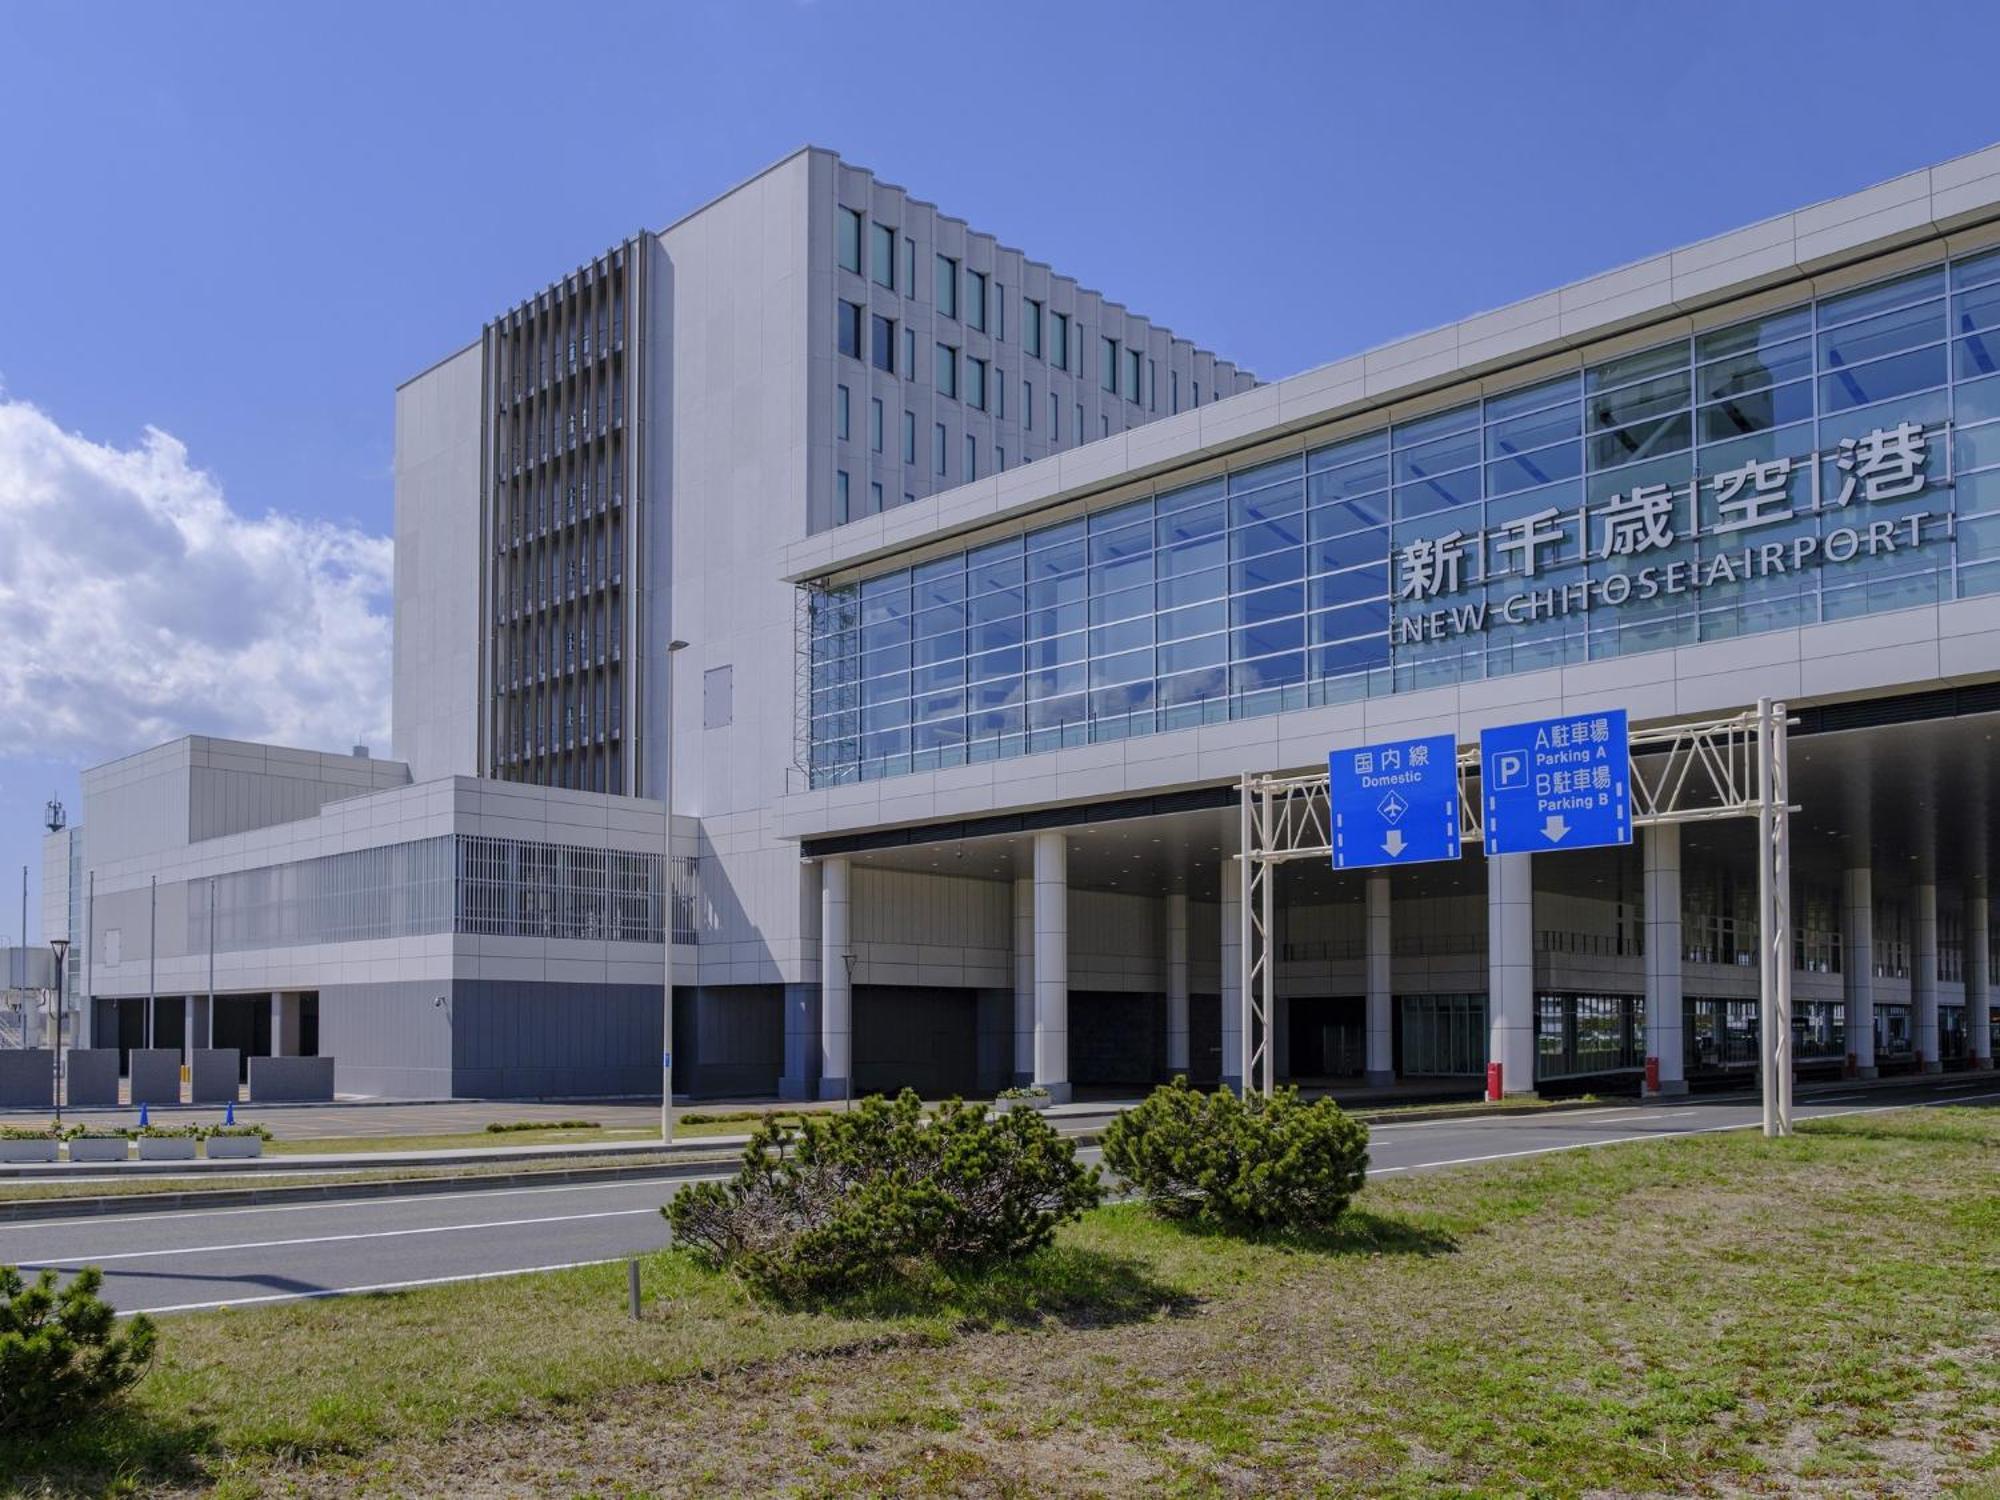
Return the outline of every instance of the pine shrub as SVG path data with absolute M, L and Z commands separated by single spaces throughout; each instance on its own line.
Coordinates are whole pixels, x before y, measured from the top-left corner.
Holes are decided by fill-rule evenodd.
M 1224 1089 L 1207 1095 L 1190 1088 L 1185 1077 L 1179 1077 L 1109 1124 L 1103 1139 L 1104 1162 L 1164 1218 L 1207 1221 L 1235 1232 L 1329 1230 L 1366 1180 L 1368 1129 L 1327 1098 L 1304 1102 L 1295 1087 L 1245 1100 Z
M 141 1314 L 119 1330 L 113 1308 L 98 1297 L 103 1275 L 97 1267 L 86 1267 L 59 1290 L 55 1271 L 44 1268 L 30 1286 L 14 1266 L 0 1265 L 0 1433 L 24 1433 L 43 1430 L 94 1416 L 145 1374 L 157 1338 L 153 1323 Z
M 774 1118 L 760 1125 L 746 1147 L 741 1168 L 730 1182 L 690 1184 L 662 1209 L 678 1241 L 714 1267 L 729 1269 L 760 1290 L 788 1299 L 839 1294 L 930 1266 L 954 1271 L 1026 1256 L 1048 1244 L 1058 1228 L 1101 1200 L 1098 1172 L 1077 1162 L 1073 1146 L 1033 1111 L 1012 1111 L 988 1119 L 985 1110 L 951 1099 L 926 1119 L 918 1096 L 906 1089 L 897 1099 L 865 1098 L 849 1112 L 807 1114 L 796 1125 Z

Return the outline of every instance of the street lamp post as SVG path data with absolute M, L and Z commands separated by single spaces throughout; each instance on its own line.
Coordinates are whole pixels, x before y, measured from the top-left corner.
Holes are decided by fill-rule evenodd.
M 71 940 L 63 937 L 51 939 L 49 944 L 55 957 L 55 971 L 54 1010 L 52 1020 L 52 1091 L 55 1120 L 60 1124 L 62 1111 L 63 994 L 67 950 Z
M 673 658 L 689 644 L 685 640 L 673 639 L 666 644 L 664 678 L 665 699 L 662 798 L 664 813 L 662 902 L 663 991 L 662 1086 L 661 1127 L 663 1144 L 673 1141 L 674 951 L 674 862 L 672 844 L 673 720 Z

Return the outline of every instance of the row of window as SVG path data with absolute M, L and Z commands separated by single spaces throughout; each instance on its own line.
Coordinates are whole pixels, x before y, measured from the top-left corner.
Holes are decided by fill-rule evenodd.
M 937 252 L 933 259 L 933 307 L 937 314 L 1005 343 L 1007 290 L 984 272 L 963 268 L 959 259 Z M 843 207 L 839 210 L 838 261 L 843 269 L 862 276 L 864 234 L 868 244 L 865 275 L 877 285 L 912 298 L 916 296 L 916 246 L 914 240 L 903 239 L 902 271 L 899 281 L 894 227 L 867 223 L 861 211 Z M 1056 369 L 1080 374 L 1080 353 L 1070 314 L 1048 309 L 1042 300 L 1021 297 L 1021 346 L 1027 356 L 1045 361 Z M 1104 389 L 1116 392 L 1117 341 L 1106 339 L 1113 375 L 1107 378 Z M 1128 400 L 1138 401 L 1136 374 L 1126 392 Z
M 495 614 L 504 621 L 528 611 L 571 600 L 622 579 L 622 528 L 615 523 L 560 537 L 540 547 L 531 546 L 497 564 L 495 574 Z
M 495 679 L 500 690 L 513 690 L 553 676 L 616 662 L 622 654 L 621 638 L 622 605 L 617 601 L 596 600 L 583 608 L 566 612 L 563 618 L 505 627 L 495 637 Z
M 917 347 L 915 330 L 861 304 L 843 299 L 837 303 L 836 348 L 843 356 L 868 363 L 877 370 L 915 380 L 917 373 Z M 1140 350 L 1109 337 L 1101 337 L 1101 389 L 1135 405 L 1148 404 L 1157 411 L 1157 365 Z M 940 394 L 981 410 L 987 409 L 989 360 L 966 353 L 961 346 L 939 340 L 933 344 L 933 386 Z M 1051 365 L 1068 371 L 1069 323 L 1067 315 L 1051 315 Z M 1023 421 L 1033 428 L 1033 382 L 1025 379 Z M 1170 412 L 1181 410 L 1180 372 L 1171 370 Z M 1028 301 L 1030 330 L 1041 327 L 1040 304 Z M 1200 381 L 1193 381 L 1191 405 L 1199 406 L 1203 399 Z M 995 370 L 995 391 L 999 391 L 1005 374 Z M 1060 439 L 1052 416 L 1051 441 Z M 966 373 L 965 394 L 961 397 L 961 369 Z M 997 415 L 1005 415 L 1003 393 Z M 1039 335 L 1030 342 L 1039 347 Z

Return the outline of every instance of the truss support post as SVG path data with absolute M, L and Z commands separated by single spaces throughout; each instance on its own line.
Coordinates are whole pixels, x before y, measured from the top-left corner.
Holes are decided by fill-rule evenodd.
M 1240 926 L 1238 949 L 1239 979 L 1238 983 L 1240 1088 L 1246 1101 L 1255 1089 L 1253 1058 L 1255 981 L 1257 976 L 1254 872 L 1260 847 L 1254 839 L 1251 776 L 1245 772 L 1240 787 L 1237 918 Z
M 1774 1045 L 1774 1070 L 1777 1081 L 1777 1110 L 1779 1135 L 1791 1135 L 1794 1078 L 1792 998 L 1793 970 L 1789 828 L 1788 708 L 1783 701 L 1772 704 L 1771 731 L 1772 800 L 1773 926 L 1771 946 L 1775 984 Z
M 1763 1133 L 1771 1139 L 1791 1134 L 1791 983 L 1790 886 L 1786 706 L 1764 698 L 1758 703 L 1756 737 L 1758 757 L 1758 873 L 1760 953 L 1760 1073 Z
M 1259 921 L 1261 954 L 1261 993 L 1259 999 L 1261 1034 L 1259 1040 L 1261 1090 L 1267 1099 L 1274 1093 L 1276 1045 L 1274 1025 L 1277 1014 L 1274 898 L 1279 866 L 1266 860 L 1261 867 L 1261 908 Z M 1266 851 L 1270 851 L 1276 831 L 1275 794 L 1267 784 L 1262 793 L 1260 844 Z

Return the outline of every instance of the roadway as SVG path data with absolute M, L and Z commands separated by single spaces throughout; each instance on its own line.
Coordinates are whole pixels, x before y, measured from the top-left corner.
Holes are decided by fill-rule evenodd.
M 0 1263 L 72 1272 L 87 1264 L 103 1268 L 106 1295 L 122 1311 L 172 1312 L 391 1290 L 601 1262 L 663 1247 L 667 1234 L 658 1206 L 687 1176 L 660 1179 L 489 1189 L 344 1202 L 204 1209 L 20 1222 L 0 1226 Z M 1456 1117 L 1373 1127 L 1370 1176 L 1386 1177 L 1622 1143 L 1756 1127 L 1761 1117 L 1755 1099 L 1734 1098 L 1651 1105 L 1613 1105 L 1585 1110 Z M 1798 1101 L 1797 1120 L 1942 1104 L 2000 1102 L 2000 1077 L 1962 1074 L 1869 1088 L 1838 1089 Z

